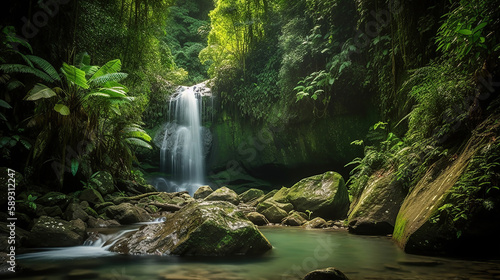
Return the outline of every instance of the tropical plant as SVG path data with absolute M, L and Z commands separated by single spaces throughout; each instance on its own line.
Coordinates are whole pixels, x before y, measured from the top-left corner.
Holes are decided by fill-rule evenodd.
M 90 58 L 88 54 L 82 53 L 75 57 L 75 65 L 63 64 L 59 74 L 51 64 L 40 58 L 31 56 L 34 66 L 6 64 L 0 66 L 0 70 L 8 72 L 43 73 L 44 80 L 56 86 L 50 87 L 41 83 L 36 84 L 26 95 L 25 100 L 36 102 L 35 114 L 31 119 L 28 125 L 41 127 L 41 131 L 36 139 L 33 151 L 33 160 L 39 164 L 45 163 L 48 156 L 52 167 L 57 174 L 60 184 L 63 184 L 64 172 L 69 171 L 75 176 L 81 163 L 85 166 L 84 170 L 89 170 L 89 165 L 98 166 L 100 161 L 100 156 L 109 152 L 109 147 L 115 147 L 115 158 L 130 157 L 132 152 L 129 145 L 139 145 L 143 147 L 152 148 L 144 141 L 151 141 L 150 137 L 131 120 L 125 126 L 122 120 L 119 126 L 114 124 L 124 118 L 121 111 L 135 99 L 127 95 L 128 89 L 119 82 L 128 76 L 121 72 L 121 61 L 117 59 L 109 61 L 101 67 L 90 64 Z M 108 167 L 113 166 L 113 171 L 131 168 L 131 161 L 125 161 L 115 164 L 105 163 Z M 49 156 L 47 151 L 60 151 Z M 32 68 L 38 71 L 27 70 Z

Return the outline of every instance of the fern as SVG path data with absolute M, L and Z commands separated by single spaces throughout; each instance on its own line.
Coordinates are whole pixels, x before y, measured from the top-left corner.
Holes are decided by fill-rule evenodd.
M 137 145 L 135 146 L 143 147 L 148 149 L 152 149 L 152 146 L 143 140 L 136 138 L 132 138 L 126 138 L 125 141 L 126 142 L 130 144 Z
M 91 84 L 96 85 L 102 85 L 108 82 L 114 81 L 118 82 L 124 79 L 129 75 L 127 74 L 122 72 L 119 72 L 115 73 L 109 73 L 90 80 L 89 80 Z
M 54 67 L 47 61 L 37 56 L 31 55 L 27 55 L 26 57 L 32 62 L 39 67 L 46 73 L 55 81 L 59 81 L 61 80 L 59 75 Z
M 26 65 L 18 64 L 4 64 L 0 65 L 0 71 L 3 71 L 7 73 L 15 73 L 32 74 L 46 82 L 50 83 L 54 82 L 54 79 L 50 76 L 44 72 L 40 70 Z

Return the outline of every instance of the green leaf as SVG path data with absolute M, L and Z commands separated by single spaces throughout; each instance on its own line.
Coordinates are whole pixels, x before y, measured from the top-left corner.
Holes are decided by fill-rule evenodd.
M 73 176 L 76 176 L 79 166 L 79 161 L 75 158 L 74 157 L 71 161 L 71 172 Z
M 97 71 L 95 73 L 89 80 L 90 81 L 107 74 L 119 72 L 121 69 L 121 62 L 119 59 L 115 59 L 108 62 L 104 65 Z
M 32 62 L 39 67 L 46 73 L 55 81 L 60 81 L 60 77 L 58 73 L 54 67 L 47 61 L 37 56 L 31 55 L 26 55 L 27 58 Z
M 1 99 L 0 100 L 0 107 L 6 108 L 8 109 L 12 108 L 11 105 L 10 105 L 5 101 Z
M 473 32 L 471 30 L 467 29 L 462 29 L 458 31 L 457 32 L 463 35 L 469 36 L 473 34 Z
M 63 63 L 63 67 L 61 69 L 62 72 L 65 76 L 68 81 L 77 85 L 85 89 L 88 89 L 89 87 L 87 80 L 85 76 L 85 72 L 83 70 L 79 69 L 72 65 L 69 65 L 65 63 Z
M 150 149 L 152 149 L 152 146 L 146 142 L 140 139 L 136 138 L 126 138 L 125 140 L 127 143 L 142 147 Z
M 484 22 L 480 24 L 475 28 L 474 29 L 472 32 L 475 33 L 480 30 L 484 28 L 488 23 L 489 22 Z
M 49 98 L 56 96 L 56 93 L 50 88 L 45 85 L 41 84 L 36 84 L 33 88 L 33 89 L 29 91 L 27 96 L 23 99 L 29 101 L 35 101 L 44 98 L 44 99 Z
M 57 104 L 54 106 L 54 110 L 58 112 L 62 115 L 65 116 L 70 114 L 70 110 L 69 109 L 66 105 L 62 104 Z

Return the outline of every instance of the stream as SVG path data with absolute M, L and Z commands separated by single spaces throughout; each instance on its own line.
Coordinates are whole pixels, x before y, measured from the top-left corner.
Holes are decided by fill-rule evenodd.
M 128 256 L 116 254 L 105 250 L 114 242 L 127 234 L 136 230 L 138 225 L 117 229 L 100 229 L 99 238 L 86 242 L 86 246 L 62 248 L 39 249 L 19 256 L 18 264 L 31 269 L 24 274 L 24 279 L 233 279 L 300 279 L 311 270 L 332 266 L 341 270 L 351 279 L 500 279 L 500 260 L 492 261 L 476 261 L 408 255 L 401 250 L 387 237 L 376 237 L 352 235 L 343 230 L 326 230 L 268 226 L 259 228 L 273 246 L 273 250 L 262 256 L 200 257 L 156 256 Z

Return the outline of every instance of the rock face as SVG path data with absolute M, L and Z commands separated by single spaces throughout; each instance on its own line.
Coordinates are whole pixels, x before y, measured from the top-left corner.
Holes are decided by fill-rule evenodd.
M 86 227 L 84 222 L 79 219 L 70 222 L 46 216 L 43 216 L 36 220 L 34 225 L 30 232 L 28 239 L 28 245 L 32 247 L 54 247 L 77 246 L 82 244 L 86 236 Z
M 115 244 L 110 250 L 127 254 L 163 254 L 209 256 L 220 256 L 246 254 L 260 254 L 269 250 L 273 247 L 257 228 L 231 203 L 222 201 L 209 202 L 209 201 L 191 203 L 174 214 L 164 223 L 148 225 L 144 227 L 130 237 Z
M 370 177 L 366 186 L 360 197 L 354 201 L 351 205 L 350 213 L 348 218 L 349 222 L 349 232 L 356 234 L 379 235 L 392 234 L 396 222 L 396 218 L 402 203 L 406 195 L 393 170 L 381 170 Z
M 213 192 L 213 190 L 210 186 L 207 185 L 199 187 L 197 191 L 193 194 L 194 199 L 203 199 L 205 198 Z
M 339 270 L 332 267 L 328 267 L 330 268 L 315 270 L 307 274 L 303 279 L 304 280 L 348 280 L 348 278 Z
M 129 203 L 122 203 L 119 205 L 113 206 L 109 206 L 106 210 L 106 214 L 109 218 L 117 220 L 120 224 L 131 224 L 141 222 L 145 222 L 151 220 L 151 216 L 143 209 L 133 205 Z
M 239 205 L 239 198 L 237 194 L 232 190 L 226 187 L 222 187 L 216 190 L 205 198 L 205 201 L 226 201 L 231 203 L 235 205 Z
M 496 206 L 488 210 L 483 203 L 473 202 L 487 197 L 487 191 L 475 193 L 470 189 L 481 188 L 469 179 L 480 176 L 486 171 L 480 164 L 493 155 L 500 155 L 500 142 L 492 143 L 492 138 L 499 139 L 498 135 L 493 137 L 487 133 L 478 133 L 470 139 L 462 152 L 452 161 L 446 158 L 439 161 L 430 168 L 422 179 L 413 187 L 411 192 L 405 199 L 398 214 L 393 237 L 397 244 L 408 253 L 432 255 L 446 255 L 479 256 L 498 255 L 498 250 L 500 243 L 498 236 L 500 225 L 497 221 L 500 214 L 500 209 Z M 498 115 L 489 124 L 490 134 L 492 126 L 499 130 Z M 498 200 L 498 191 L 495 196 L 489 197 L 490 201 L 497 206 Z M 460 207 L 466 207 L 465 198 L 469 201 L 469 209 L 461 209 L 457 207 L 457 203 L 462 203 Z M 500 176 L 496 173 L 489 179 L 498 181 Z M 451 211 L 464 210 L 465 219 L 462 215 Z M 498 164 L 498 157 L 490 159 Z M 460 195 L 460 201 L 453 197 Z M 464 194 L 465 190 L 472 193 Z M 468 186 L 463 186 L 466 182 Z
M 291 187 L 286 195 L 286 199 L 293 205 L 295 210 L 302 212 L 312 211 L 312 217 L 321 217 L 327 219 L 341 219 L 346 217 L 349 207 L 349 201 L 348 192 L 343 179 L 341 175 L 335 172 L 330 171 L 323 174 L 313 176 L 303 179 Z

